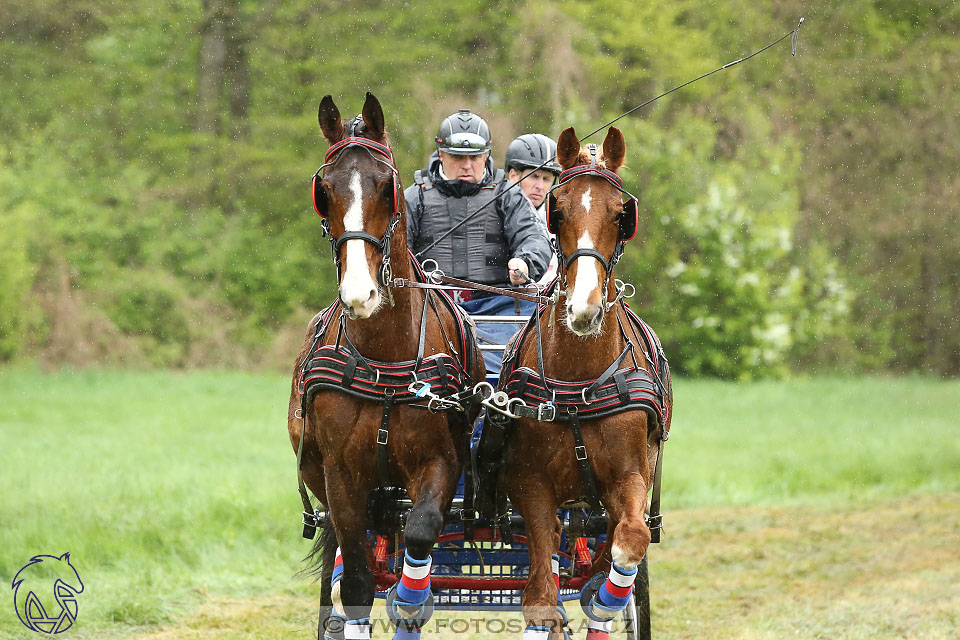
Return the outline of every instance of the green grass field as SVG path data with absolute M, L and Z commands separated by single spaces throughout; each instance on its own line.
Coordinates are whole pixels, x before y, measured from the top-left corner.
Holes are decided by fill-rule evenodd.
M 17 369 L 0 371 L 0 579 L 7 584 L 32 555 L 69 553 L 85 584 L 78 621 L 67 637 L 244 638 L 310 637 L 318 587 L 293 576 L 310 544 L 301 539 L 294 458 L 285 432 L 285 416 L 289 379 L 280 375 L 92 371 L 49 373 Z M 931 634 L 885 636 L 884 628 L 865 626 L 862 633 L 837 634 L 847 620 L 892 613 L 896 601 L 865 601 L 798 628 L 788 625 L 789 599 L 771 613 L 749 617 L 749 602 L 790 591 L 776 554 L 793 552 L 791 522 L 802 520 L 818 542 L 796 538 L 797 545 L 827 555 L 830 563 L 865 565 L 873 552 L 855 547 L 856 539 L 872 540 L 902 514 L 914 513 L 912 530 L 917 547 L 954 539 L 953 551 L 914 576 L 925 594 L 960 580 L 956 549 L 960 548 L 960 383 L 924 379 L 828 378 L 748 384 L 678 380 L 673 435 L 665 451 L 664 495 L 667 537 L 652 555 L 653 598 L 661 637 L 778 637 L 826 633 L 825 637 L 947 637 L 952 620 L 935 606 L 921 607 L 913 615 L 934 625 Z M 729 594 L 721 585 L 702 594 L 710 600 L 699 611 L 695 576 L 709 566 L 751 578 L 744 590 Z M 755 634 L 707 635 L 697 621 L 717 620 L 717 600 L 746 608 L 737 619 Z M 0 638 L 23 638 L 31 635 L 14 616 L 12 590 L 0 598 Z M 880 537 L 876 548 L 911 556 L 911 546 Z M 835 587 L 851 578 L 852 565 L 824 576 Z M 852 527 L 854 540 L 834 541 L 833 528 Z M 914 504 L 925 504 L 945 517 L 931 518 Z M 743 552 L 746 564 L 764 564 L 753 573 L 736 560 Z M 716 536 L 728 536 L 716 548 L 703 546 Z M 911 559 L 892 555 L 886 561 L 910 565 Z M 657 578 L 674 588 L 658 595 Z M 782 562 L 783 572 L 801 571 L 789 561 Z M 794 599 L 801 603 L 809 594 L 799 587 Z M 819 522 L 832 523 L 818 535 Z

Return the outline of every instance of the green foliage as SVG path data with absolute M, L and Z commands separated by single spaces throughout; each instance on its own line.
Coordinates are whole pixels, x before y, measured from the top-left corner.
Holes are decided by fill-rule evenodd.
M 332 93 L 345 117 L 360 110 L 365 90 L 380 97 L 404 184 L 426 161 L 439 118 L 464 105 L 490 120 L 497 162 L 513 135 L 532 130 L 555 135 L 571 124 L 582 134 L 676 84 L 744 55 L 785 32 L 807 10 L 799 57 L 789 58 L 787 41 L 758 58 L 703 80 L 618 123 L 629 144 L 625 181 L 641 198 L 645 221 L 642 240 L 631 244 L 619 274 L 641 288 L 636 308 L 659 329 L 679 371 L 732 377 L 769 375 L 800 367 L 927 369 L 943 373 L 960 372 L 960 250 L 952 173 L 960 154 L 951 110 L 957 87 L 943 82 L 960 64 L 951 30 L 960 20 L 956 4 L 860 0 L 837 7 L 739 0 L 710 7 L 688 0 L 671 3 L 604 1 L 420 3 L 239 0 L 171 0 L 147 4 L 11 0 L 0 5 L 0 84 L 14 91 L 0 115 L 0 360 L 70 352 L 78 363 L 99 360 L 180 366 L 262 362 L 279 332 L 288 332 L 336 295 L 332 264 L 307 195 L 307 182 L 326 149 L 314 115 L 321 96 Z M 229 64 L 218 82 L 199 61 L 216 11 L 204 16 L 204 5 L 225 13 Z M 205 85 L 220 92 L 209 105 L 197 97 Z
M 80 621 L 88 637 L 108 637 L 176 617 L 208 594 L 225 594 L 232 598 L 276 596 L 290 589 L 302 595 L 312 591 L 314 607 L 320 587 L 292 579 L 310 545 L 301 538 L 294 452 L 285 429 L 289 376 L 199 372 L 120 372 L 94 368 L 53 374 L 7 367 L 0 372 L 0 487 L 0 514 L 0 574 L 12 577 L 33 554 L 67 550 L 89 590 L 83 597 Z M 676 412 L 664 466 L 664 506 L 668 511 L 669 541 L 688 534 L 677 523 L 679 509 L 741 505 L 862 505 L 864 500 L 960 491 L 960 439 L 956 438 L 956 403 L 960 382 L 919 379 L 834 378 L 743 384 L 676 379 Z M 0 637 L 23 637 L 11 606 L 0 617 Z M 891 412 L 886 398 L 897 398 L 899 411 Z
M 665 268 L 667 296 L 659 301 L 683 320 L 671 327 L 671 350 L 682 372 L 744 379 L 767 373 L 782 373 L 793 347 L 812 339 L 817 327 L 845 314 L 843 285 L 828 264 L 833 285 L 823 284 L 820 291 L 810 291 L 811 276 L 800 268 L 801 260 L 794 254 L 791 226 L 776 220 L 776 212 L 755 212 L 745 208 L 732 178 L 722 176 L 709 185 L 704 198 L 671 216 L 665 214 L 660 222 L 674 229 L 667 254 L 676 260 Z

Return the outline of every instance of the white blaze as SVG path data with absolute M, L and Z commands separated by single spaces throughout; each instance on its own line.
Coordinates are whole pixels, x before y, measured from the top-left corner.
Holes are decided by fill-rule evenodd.
M 587 191 L 582 195 L 581 203 L 586 213 L 589 213 L 591 207 L 592 199 L 590 194 L 592 189 L 588 187 Z
M 577 257 L 577 273 L 574 285 L 574 290 L 570 301 L 572 316 L 577 317 L 585 313 L 593 314 L 589 308 L 588 298 L 592 291 L 598 287 L 599 275 L 597 268 L 598 264 L 595 258 L 587 256 Z M 595 249 L 588 230 L 578 240 L 577 249 Z M 589 194 L 589 190 L 584 196 L 585 201 Z
M 342 301 L 357 311 L 372 312 L 378 303 L 378 296 L 374 295 L 374 299 L 370 300 L 370 291 L 378 288 L 371 276 L 366 257 L 365 244 L 364 240 L 354 239 L 346 241 L 345 250 L 345 267 L 340 289 Z M 363 196 L 361 181 L 359 172 L 355 172 L 350 180 L 349 187 L 353 197 L 343 220 L 345 231 L 363 231 L 363 214 L 362 210 Z

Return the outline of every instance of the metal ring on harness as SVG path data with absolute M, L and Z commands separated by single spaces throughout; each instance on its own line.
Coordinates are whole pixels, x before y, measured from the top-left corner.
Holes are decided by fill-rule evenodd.
M 489 382 L 483 381 L 476 384 L 473 389 L 473 394 L 480 394 L 482 400 L 487 400 L 495 393 L 494 388 Z M 480 393 L 485 392 L 487 393 Z
M 631 283 L 627 283 L 619 279 L 615 279 L 615 286 L 617 290 L 621 297 L 629 299 L 634 297 L 636 291 L 635 287 Z M 625 293 L 628 287 L 630 291 L 630 295 Z
M 506 416 L 516 419 L 522 416 L 515 414 L 511 407 L 518 403 L 522 407 L 526 407 L 527 405 L 525 401 L 518 397 L 510 399 L 507 403 L 506 412 Z
M 581 396 L 583 401 L 585 405 L 587 405 L 591 404 L 591 401 L 587 400 L 586 395 L 586 393 L 589 388 L 590 387 L 584 387 L 581 392 Z
M 439 266 L 436 260 L 428 258 L 421 262 L 421 267 L 424 273 L 430 273 L 438 269 Z M 433 268 L 428 268 L 428 263 L 433 263 Z

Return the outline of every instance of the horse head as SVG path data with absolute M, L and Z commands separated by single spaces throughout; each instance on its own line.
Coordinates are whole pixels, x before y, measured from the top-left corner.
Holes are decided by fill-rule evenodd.
M 405 207 L 395 164 L 385 130 L 383 112 L 378 99 L 368 91 L 361 115 L 344 124 L 339 111 L 330 95 L 325 96 L 319 105 L 318 118 L 323 135 L 330 144 L 324 164 L 313 179 L 313 197 L 316 210 L 328 222 L 338 269 L 339 297 L 347 315 L 354 319 L 369 318 L 381 308 L 384 297 L 384 288 L 389 286 L 392 275 L 390 264 L 391 241 L 405 248 L 405 229 L 399 224 L 401 212 Z
M 558 141 L 557 159 L 563 170 L 557 185 L 550 193 L 547 212 L 548 226 L 557 237 L 562 280 L 561 285 L 566 287 L 566 322 L 569 329 L 581 337 L 599 333 L 610 295 L 613 268 L 622 251 L 622 244 L 626 239 L 631 215 L 635 229 L 636 211 L 635 200 L 631 197 L 627 203 L 621 202 L 622 184 L 616 172 L 624 163 L 625 145 L 622 133 L 614 127 L 609 128 L 599 156 L 594 144 L 583 150 L 573 127 L 564 130 Z

